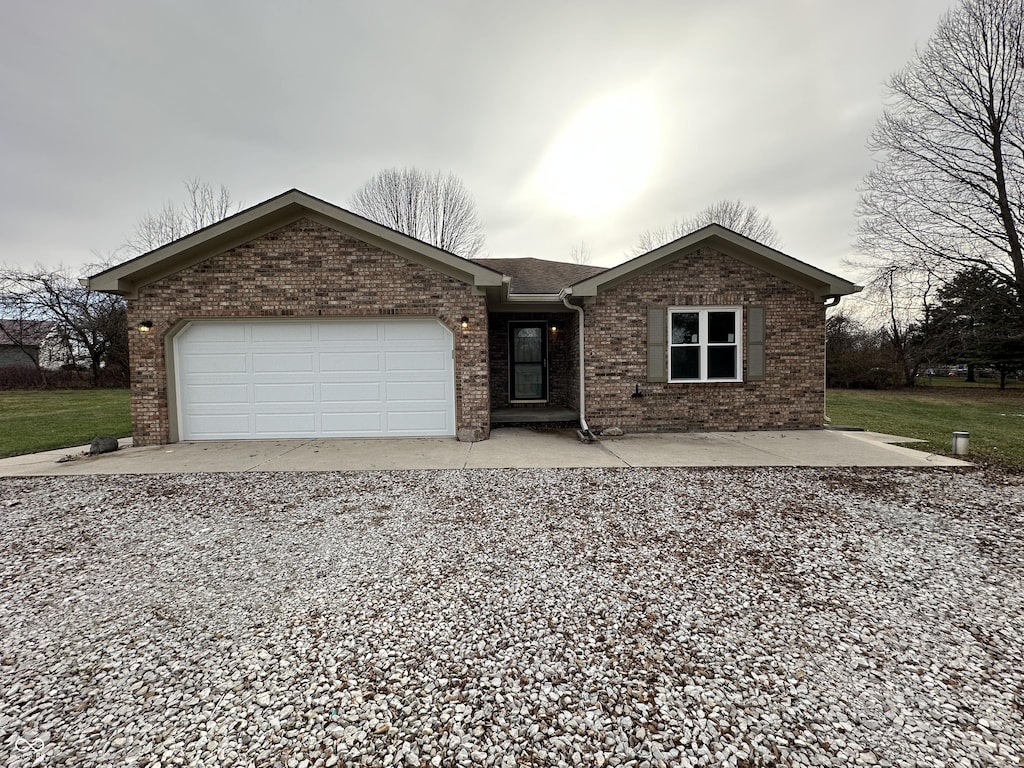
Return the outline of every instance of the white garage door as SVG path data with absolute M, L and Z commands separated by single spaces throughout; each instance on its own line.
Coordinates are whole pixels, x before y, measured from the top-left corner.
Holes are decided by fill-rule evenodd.
M 350 320 L 242 322 L 194 321 L 174 338 L 174 360 L 180 440 L 248 439 L 329 436 L 347 437 L 454 436 L 453 334 L 436 320 L 396 319 L 379 320 Z

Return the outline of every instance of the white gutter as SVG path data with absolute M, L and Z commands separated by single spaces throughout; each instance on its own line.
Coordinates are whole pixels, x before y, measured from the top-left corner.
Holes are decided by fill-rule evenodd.
M 568 299 L 568 293 L 564 290 L 560 295 L 563 304 L 568 308 L 575 310 L 578 314 L 579 363 L 579 417 L 582 435 L 589 439 L 593 439 L 585 418 L 585 391 L 584 322 L 584 311 L 582 307 L 570 303 Z

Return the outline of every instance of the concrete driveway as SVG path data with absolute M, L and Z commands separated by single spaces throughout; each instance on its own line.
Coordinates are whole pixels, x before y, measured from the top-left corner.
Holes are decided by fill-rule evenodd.
M 971 464 L 945 456 L 913 450 L 893 443 L 921 442 L 880 433 L 821 430 L 758 432 L 640 434 L 601 439 L 593 444 L 580 443 L 572 430 L 538 430 L 507 428 L 493 430 L 490 440 L 464 444 L 451 438 L 372 439 L 316 439 L 182 443 L 133 449 L 128 438 L 117 452 L 93 457 L 83 456 L 85 448 L 67 449 L 0 460 L 0 476 L 143 474 L 195 472 L 303 472 L 410 469 L 508 468 L 764 466 L 963 467 Z

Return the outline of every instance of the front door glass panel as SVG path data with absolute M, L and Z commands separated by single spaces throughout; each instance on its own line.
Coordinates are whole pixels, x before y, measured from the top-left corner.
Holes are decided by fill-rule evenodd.
M 510 330 L 510 358 L 511 400 L 546 400 L 546 325 L 511 325 Z

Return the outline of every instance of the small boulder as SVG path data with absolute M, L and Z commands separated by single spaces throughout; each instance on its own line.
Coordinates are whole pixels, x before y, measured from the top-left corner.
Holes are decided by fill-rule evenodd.
M 89 455 L 94 455 L 111 452 L 118 450 L 118 442 L 117 438 L 109 436 L 97 436 L 90 443 Z
M 487 436 L 483 429 L 475 427 L 462 427 L 457 430 L 457 440 L 461 442 L 477 442 L 485 440 Z
M 625 433 L 621 428 L 617 427 L 610 427 L 605 429 L 601 433 L 601 435 L 607 437 L 616 437 L 621 436 Z

